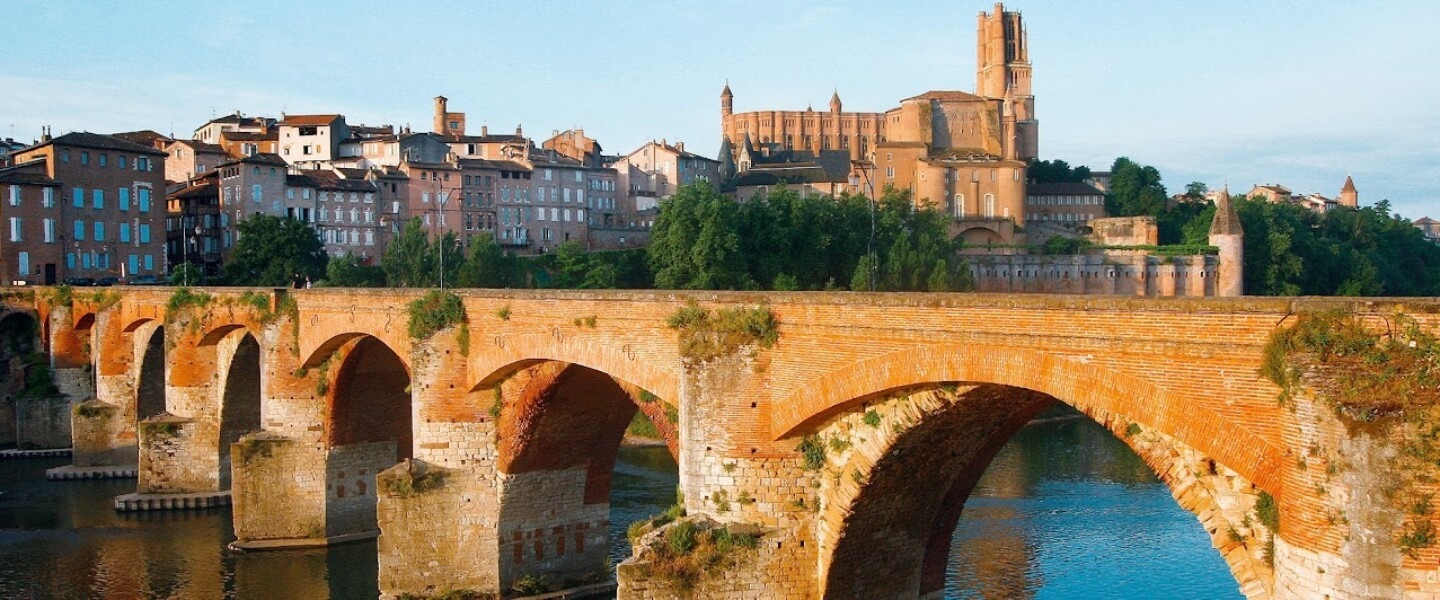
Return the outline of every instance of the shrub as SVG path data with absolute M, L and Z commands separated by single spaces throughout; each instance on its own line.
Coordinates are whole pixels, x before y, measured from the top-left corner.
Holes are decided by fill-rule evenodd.
M 805 435 L 797 449 L 803 454 L 804 470 L 818 470 L 824 466 L 826 459 L 826 447 L 817 434 Z
M 680 308 L 666 320 L 667 327 L 679 331 L 680 352 L 681 356 L 692 361 L 703 362 L 731 354 L 748 345 L 757 345 L 763 348 L 770 348 L 779 340 L 778 323 L 772 311 L 767 306 L 753 307 L 734 307 L 721 309 L 713 314 L 692 302 Z
M 409 303 L 409 336 L 416 341 L 427 339 L 437 332 L 450 326 L 463 325 L 467 320 L 462 300 L 450 290 L 431 290 L 422 297 Z

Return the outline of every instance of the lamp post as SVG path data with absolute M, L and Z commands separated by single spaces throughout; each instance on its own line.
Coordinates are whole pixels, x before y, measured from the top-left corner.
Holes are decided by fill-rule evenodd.
M 867 248 L 867 256 L 871 262 L 867 271 L 869 291 L 874 292 L 876 287 L 875 276 L 877 267 L 874 246 L 876 234 L 876 204 L 873 191 L 873 183 L 869 178 L 865 163 L 861 161 L 855 161 L 853 165 L 854 169 L 848 178 L 850 186 L 857 189 L 863 177 L 868 189 L 867 198 L 869 200 L 871 221 L 870 226 L 870 233 Z

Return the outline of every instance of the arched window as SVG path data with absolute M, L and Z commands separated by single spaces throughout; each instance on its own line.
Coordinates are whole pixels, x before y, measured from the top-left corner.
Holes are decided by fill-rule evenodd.
M 955 194 L 954 201 L 953 213 L 956 218 L 965 218 L 965 198 L 964 194 Z
M 994 218 L 995 208 L 995 199 L 993 194 L 986 194 L 984 197 L 983 217 L 988 218 Z

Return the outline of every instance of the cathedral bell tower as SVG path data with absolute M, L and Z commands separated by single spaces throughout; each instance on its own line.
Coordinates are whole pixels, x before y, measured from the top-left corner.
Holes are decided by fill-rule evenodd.
M 1038 122 L 1035 118 L 1034 101 L 1031 82 L 1032 69 L 1028 53 L 1028 38 L 1020 12 L 1006 12 L 1002 4 L 996 3 L 993 13 L 980 13 L 978 20 L 977 47 L 977 73 L 976 96 L 1002 101 L 1005 121 L 1014 121 L 1013 132 L 1007 132 L 1007 138 L 1014 139 L 1014 154 L 1020 161 L 1038 157 Z

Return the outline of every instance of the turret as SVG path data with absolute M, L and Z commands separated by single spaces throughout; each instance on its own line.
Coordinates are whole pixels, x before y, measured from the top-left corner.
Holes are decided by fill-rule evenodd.
M 728 81 L 727 81 L 721 93 L 721 102 L 722 116 L 729 116 L 733 114 L 733 95 L 728 85 Z
M 719 182 L 723 188 L 736 173 L 733 149 L 728 137 L 722 136 L 722 140 L 718 156 L 720 161 L 719 172 Z
M 1355 186 L 1351 177 L 1348 174 L 1337 200 L 1338 204 L 1353 208 L 1358 208 L 1358 191 Z
M 1243 295 L 1243 230 L 1240 220 L 1232 202 L 1226 185 L 1222 190 L 1217 200 L 1215 215 L 1210 226 L 1208 243 L 1218 249 L 1219 263 L 1215 279 L 1215 295 L 1223 297 L 1237 297 Z
M 838 113 L 842 112 L 842 105 L 837 89 L 833 93 L 829 103 L 830 113 Z

